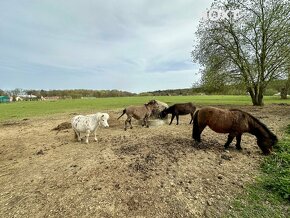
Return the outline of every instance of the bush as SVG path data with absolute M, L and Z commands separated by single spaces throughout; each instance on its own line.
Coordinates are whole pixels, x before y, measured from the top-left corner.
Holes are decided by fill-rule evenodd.
M 266 89 L 264 95 L 267 96 L 272 96 L 278 92 L 277 90 L 271 88 L 267 88 L 269 89 Z

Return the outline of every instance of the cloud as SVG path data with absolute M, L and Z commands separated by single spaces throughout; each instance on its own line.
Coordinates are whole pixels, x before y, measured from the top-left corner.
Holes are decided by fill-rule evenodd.
M 191 53 L 194 37 L 194 32 L 203 11 L 207 8 L 211 1 L 196 0 L 162 1 L 145 0 L 141 1 L 128 0 L 124 1 L 62 0 L 39 0 L 21 1 L 11 0 L 0 2 L 0 74 L 5 80 L 1 81 L 0 88 L 12 89 L 16 87 L 42 89 L 65 89 L 76 88 L 99 89 L 121 89 L 136 92 L 163 89 L 190 87 L 195 79 L 194 72 L 198 72 L 198 65 L 191 63 Z

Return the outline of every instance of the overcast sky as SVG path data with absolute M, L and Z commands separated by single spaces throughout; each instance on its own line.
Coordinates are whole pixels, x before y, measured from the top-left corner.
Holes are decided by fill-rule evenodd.
M 191 61 L 191 54 L 196 29 L 200 19 L 213 0 L 93 0 L 1 0 L 0 8 L 0 89 L 12 89 L 17 88 L 36 89 L 116 89 L 137 92 L 181 88 L 189 88 L 198 78 L 197 74 L 199 66 Z

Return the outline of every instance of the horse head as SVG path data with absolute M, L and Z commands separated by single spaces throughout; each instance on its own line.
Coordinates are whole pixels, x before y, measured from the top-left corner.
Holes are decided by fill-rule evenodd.
M 262 137 L 258 138 L 257 143 L 260 148 L 261 148 L 262 152 L 266 155 L 271 154 L 273 147 L 278 141 L 277 137 L 272 133 L 271 135 L 270 133 L 270 135 L 266 137 Z
M 167 110 L 167 108 L 166 108 L 159 113 L 159 117 L 162 119 L 165 118 L 168 113 Z

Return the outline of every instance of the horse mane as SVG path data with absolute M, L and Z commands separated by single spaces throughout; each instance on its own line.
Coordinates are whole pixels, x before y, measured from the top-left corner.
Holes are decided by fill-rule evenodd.
M 277 140 L 277 139 L 276 135 L 271 132 L 267 126 L 258 119 L 249 113 L 241 110 L 239 109 L 230 109 L 230 111 L 238 111 L 244 114 L 245 114 L 251 118 L 254 122 L 255 123 L 262 127 L 269 135 L 272 138 L 270 139 L 276 140 Z

